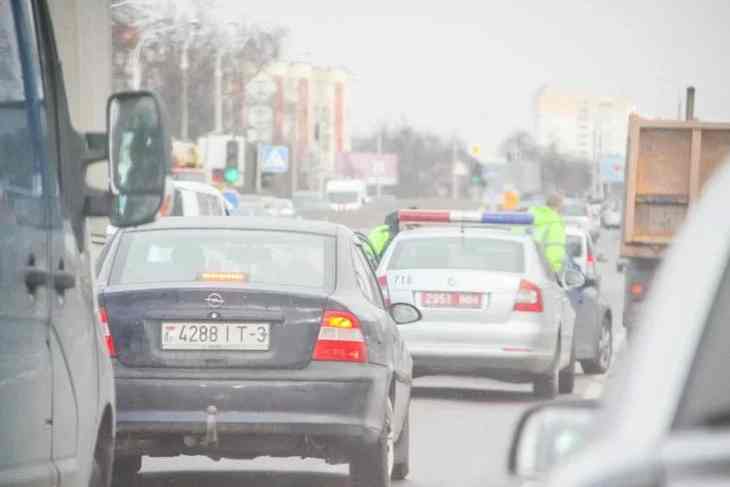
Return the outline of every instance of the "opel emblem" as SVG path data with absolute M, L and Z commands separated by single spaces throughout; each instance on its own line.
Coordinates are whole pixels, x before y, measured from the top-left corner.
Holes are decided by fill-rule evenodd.
M 221 295 L 217 293 L 211 293 L 205 300 L 205 301 L 211 309 L 212 308 L 218 308 L 222 306 L 225 302 Z

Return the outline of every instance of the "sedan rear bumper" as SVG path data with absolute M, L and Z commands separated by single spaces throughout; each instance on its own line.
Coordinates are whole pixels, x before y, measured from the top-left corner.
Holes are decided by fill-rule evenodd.
M 158 455 L 185 454 L 204 454 L 250 458 L 261 455 L 289 456 L 294 455 L 327 457 L 324 451 L 317 452 L 313 445 L 335 444 L 345 447 L 375 442 L 382 433 L 390 375 L 386 367 L 367 364 L 313 363 L 304 370 L 151 370 L 129 369 L 116 363 L 117 425 L 117 453 Z M 216 443 L 211 445 L 211 429 L 215 429 Z M 166 442 L 150 441 L 164 437 Z
M 500 380 L 519 382 L 531 381 L 535 375 L 547 374 L 554 367 L 558 333 L 557 326 L 551 327 L 537 321 L 522 321 L 516 320 L 505 323 L 495 324 L 469 323 L 444 323 L 426 322 L 402 327 L 401 332 L 414 361 L 414 376 L 444 374 L 484 376 Z

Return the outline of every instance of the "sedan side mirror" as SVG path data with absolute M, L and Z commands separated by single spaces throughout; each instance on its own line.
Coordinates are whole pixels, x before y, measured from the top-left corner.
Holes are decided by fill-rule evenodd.
M 401 325 L 413 323 L 422 320 L 422 315 L 419 309 L 410 304 L 404 303 L 395 303 L 390 306 L 389 311 L 396 324 Z
M 593 401 L 568 401 L 560 403 L 546 403 L 527 410 L 522 416 L 513 435 L 509 456 L 508 467 L 510 473 L 525 478 L 533 478 L 543 475 L 567 456 L 582 448 L 585 444 L 596 414 L 597 403 Z
M 163 202 L 167 170 L 170 160 L 170 149 L 171 145 L 164 119 L 164 114 L 158 97 L 150 92 L 139 91 L 114 94 L 110 97 L 107 108 L 109 170 L 112 196 L 111 224 L 120 228 L 144 224 L 154 220 Z

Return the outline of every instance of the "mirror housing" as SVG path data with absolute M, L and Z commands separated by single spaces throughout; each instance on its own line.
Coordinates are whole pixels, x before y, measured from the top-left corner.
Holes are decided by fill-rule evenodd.
M 112 225 L 120 228 L 139 225 L 153 221 L 157 215 L 164 198 L 166 177 L 171 159 L 171 141 L 168 134 L 161 102 L 156 94 L 146 91 L 114 93 L 109 99 L 107 107 L 108 145 L 109 170 L 111 194 L 111 206 L 110 217 Z
M 509 453 L 508 466 L 509 472 L 523 478 L 531 478 L 543 475 L 567 456 L 582 448 L 587 441 L 597 411 L 598 403 L 590 400 L 546 403 L 530 408 L 521 417 L 514 432 Z
M 389 312 L 394 321 L 399 325 L 403 325 L 413 323 L 422 320 L 422 313 L 413 305 L 406 303 L 394 303 L 389 308 Z
M 573 289 L 582 287 L 586 285 L 586 278 L 583 273 L 577 270 L 571 269 L 567 269 L 562 272 L 560 278 L 560 282 L 563 288 L 568 289 Z

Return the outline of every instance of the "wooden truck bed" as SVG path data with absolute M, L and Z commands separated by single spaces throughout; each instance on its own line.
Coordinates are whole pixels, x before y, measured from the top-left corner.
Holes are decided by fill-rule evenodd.
M 685 219 L 689 207 L 700 195 L 703 186 L 718 166 L 730 160 L 730 124 L 693 121 L 662 121 L 645 119 L 633 114 L 629 122 L 629 140 L 626 173 L 626 200 L 624 208 L 624 225 L 621 255 L 627 257 L 659 257 Z

